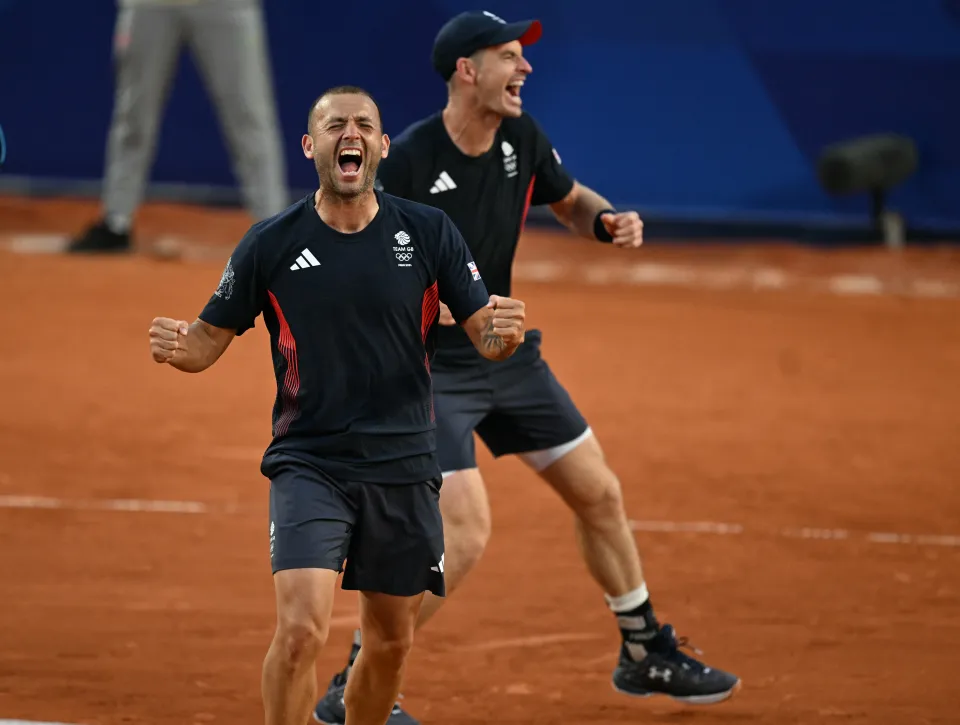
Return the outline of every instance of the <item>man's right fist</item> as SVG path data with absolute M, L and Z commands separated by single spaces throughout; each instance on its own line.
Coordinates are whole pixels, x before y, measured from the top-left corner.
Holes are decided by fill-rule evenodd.
M 154 319 L 149 330 L 151 355 L 156 363 L 169 363 L 179 351 L 185 350 L 186 340 L 190 325 L 185 321 L 161 317 Z

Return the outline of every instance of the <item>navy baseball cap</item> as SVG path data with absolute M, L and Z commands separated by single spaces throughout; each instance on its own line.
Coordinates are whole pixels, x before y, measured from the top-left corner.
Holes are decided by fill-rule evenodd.
M 509 23 L 490 12 L 464 12 L 447 22 L 439 31 L 434 42 L 432 57 L 433 66 L 446 81 L 455 73 L 457 60 L 462 57 L 467 57 L 482 49 L 517 40 L 524 46 L 530 45 L 538 41 L 543 33 L 540 20 L 527 20 Z

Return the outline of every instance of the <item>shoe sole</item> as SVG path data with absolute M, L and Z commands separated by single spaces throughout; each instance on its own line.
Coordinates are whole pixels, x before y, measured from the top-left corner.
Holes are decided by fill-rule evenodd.
M 620 688 L 613 682 L 613 689 L 618 693 L 637 698 L 646 698 L 656 696 L 664 696 L 685 704 L 700 705 L 707 705 L 720 703 L 731 698 L 741 688 L 741 682 L 738 680 L 734 686 L 728 690 L 720 693 L 706 695 L 676 696 L 665 693 L 652 691 L 643 693 L 632 692 Z
M 330 722 L 320 719 L 317 715 L 315 711 L 312 714 L 313 720 L 321 725 L 345 725 L 342 723 L 334 722 Z
M 329 722 L 322 720 L 317 716 L 316 711 L 312 713 L 313 720 L 321 725 L 344 725 L 340 723 Z

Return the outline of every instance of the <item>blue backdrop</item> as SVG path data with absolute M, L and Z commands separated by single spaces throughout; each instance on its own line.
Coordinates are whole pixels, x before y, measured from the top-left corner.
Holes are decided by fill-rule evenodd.
M 823 219 L 867 212 L 866 199 L 833 200 L 817 188 L 815 158 L 824 144 L 873 131 L 895 131 L 913 136 L 919 145 L 921 170 L 891 198 L 914 225 L 960 229 L 960 0 L 590 0 L 491 0 L 481 7 L 511 19 L 536 16 L 544 20 L 544 39 L 527 52 L 535 71 L 524 90 L 525 107 L 541 120 L 568 166 L 583 180 L 618 203 L 676 218 Z M 4 175 L 96 180 L 102 175 L 105 138 L 112 104 L 111 40 L 116 7 L 107 0 L 0 0 L 0 123 L 6 131 L 9 150 Z M 479 7 L 455 0 L 343 4 L 312 0 L 265 0 L 271 48 L 292 187 L 309 188 L 316 178 L 299 145 L 308 104 L 323 87 L 346 82 L 366 86 L 380 99 L 389 133 L 441 106 L 445 88 L 429 67 L 429 48 L 436 30 L 451 13 Z M 213 110 L 186 54 L 165 115 L 153 181 L 235 185 Z M 345 25 L 361 32 L 340 32 Z

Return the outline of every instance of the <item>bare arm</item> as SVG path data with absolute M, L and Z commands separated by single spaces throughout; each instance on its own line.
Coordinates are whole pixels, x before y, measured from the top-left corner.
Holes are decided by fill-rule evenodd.
M 525 311 L 523 302 L 509 298 L 491 296 L 491 305 L 483 307 L 466 320 L 462 326 L 481 355 L 490 360 L 501 361 L 510 357 L 524 340 L 524 325 Z
M 188 325 L 185 321 L 168 318 L 155 318 L 149 331 L 151 351 L 154 360 L 159 363 L 166 363 L 183 372 L 194 373 L 202 372 L 214 364 L 225 351 L 236 335 L 236 331 L 213 326 L 199 319 Z
M 571 231 L 587 239 L 596 240 L 594 225 L 597 214 L 602 211 L 612 209 L 611 203 L 595 191 L 575 181 L 573 187 L 566 197 L 555 203 L 550 205 L 551 210 L 558 221 Z
M 575 182 L 570 192 L 560 201 L 550 205 L 551 210 L 556 218 L 572 232 L 587 239 L 611 242 L 617 247 L 630 248 L 640 247 L 643 240 L 643 223 L 636 212 L 616 212 L 609 201 L 590 188 Z M 602 212 L 606 212 L 600 218 L 602 229 L 598 230 L 597 217 Z

